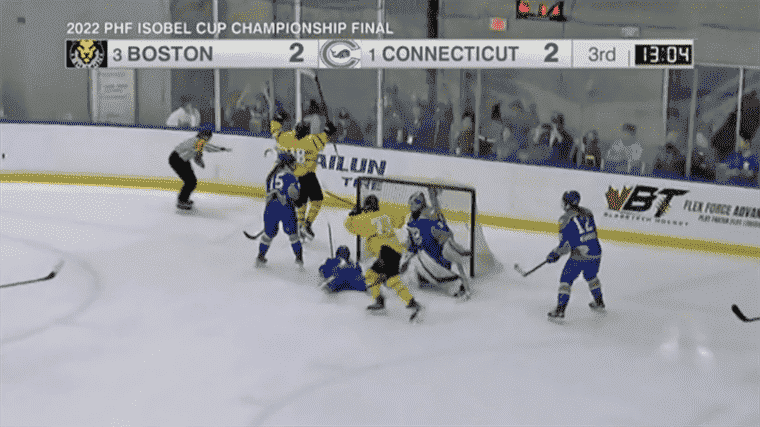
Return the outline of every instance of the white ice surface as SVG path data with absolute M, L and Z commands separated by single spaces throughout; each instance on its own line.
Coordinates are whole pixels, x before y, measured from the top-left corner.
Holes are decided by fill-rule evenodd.
M 0 189 L 0 284 L 45 276 L 60 258 L 66 262 L 59 275 L 50 281 L 0 289 L 0 426 L 86 426 L 413 425 L 760 425 L 760 322 L 742 324 L 729 309 L 736 302 L 750 317 L 759 315 L 760 261 L 605 242 L 600 276 L 608 310 L 603 316 L 586 307 L 591 298 L 584 280 L 576 280 L 564 325 L 548 322 L 546 314 L 555 305 L 561 261 L 522 279 L 511 267 L 516 262 L 527 268 L 539 263 L 555 244 L 555 237 L 494 229 L 483 230 L 491 250 L 505 267 L 498 275 L 474 281 L 475 297 L 465 304 L 429 291 L 410 289 L 428 309 L 424 324 L 408 324 L 402 301 L 386 288 L 388 316 L 367 316 L 364 308 L 372 299 L 357 291 L 328 296 L 316 290 L 316 270 L 328 255 L 327 223 L 332 224 L 334 243 L 354 245 L 341 224 L 347 211 L 324 208 L 315 224 L 317 239 L 305 245 L 305 271 L 299 271 L 284 233 L 275 237 L 266 269 L 253 268 L 259 244 L 246 239 L 240 231 L 258 232 L 261 227 L 261 201 L 196 193 L 197 214 L 177 214 L 174 192 L 2 183 Z

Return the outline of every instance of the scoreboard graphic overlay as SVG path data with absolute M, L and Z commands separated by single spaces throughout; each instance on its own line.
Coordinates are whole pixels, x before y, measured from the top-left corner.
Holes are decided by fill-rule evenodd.
M 600 40 L 548 39 L 393 39 L 379 40 L 357 39 L 297 39 L 279 40 L 265 39 L 233 40 L 203 39 L 135 40 L 113 39 L 109 40 L 67 40 L 67 67 L 73 68 L 71 59 L 77 51 L 73 45 L 100 46 L 107 52 L 100 65 L 110 68 L 211 68 L 269 69 L 276 68 L 363 69 L 425 69 L 470 68 L 480 69 L 521 68 L 537 69 L 548 68 L 608 68 L 613 69 L 694 68 L 694 40 L 677 40 L 604 39 Z

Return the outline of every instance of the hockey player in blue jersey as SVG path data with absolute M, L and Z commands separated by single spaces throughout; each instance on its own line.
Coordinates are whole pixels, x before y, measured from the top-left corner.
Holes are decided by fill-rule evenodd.
M 566 191 L 562 197 L 562 205 L 565 212 L 560 218 L 559 222 L 560 244 L 549 253 L 546 260 L 549 263 L 554 263 L 564 254 L 570 253 L 570 256 L 561 274 L 557 308 L 547 315 L 552 319 L 563 319 L 568 302 L 573 281 L 582 273 L 595 300 L 589 304 L 592 309 L 602 310 L 606 307 L 602 298 L 601 285 L 597 276 L 600 265 L 602 250 L 598 238 L 593 214 L 589 209 L 579 206 L 580 194 L 576 191 Z
M 319 268 L 319 272 L 323 280 L 319 288 L 326 292 L 337 292 L 345 290 L 366 291 L 366 285 L 361 267 L 351 261 L 349 248 L 343 244 L 336 251 L 335 258 L 330 258 Z
M 463 300 L 470 299 L 470 292 L 469 283 L 460 258 L 455 254 L 463 252 L 461 248 L 454 242 L 453 235 L 437 206 L 434 192 L 431 202 L 432 206 L 428 207 L 424 193 L 420 191 L 411 195 L 409 199 L 410 214 L 406 227 L 409 234 L 408 243 L 409 247 L 408 258 L 401 263 L 405 270 L 409 270 L 415 277 L 420 286 L 441 287 L 447 288 L 448 293 Z M 457 272 L 453 267 L 456 265 L 461 272 Z
M 280 222 L 282 222 L 283 230 L 288 236 L 295 255 L 297 264 L 303 266 L 302 247 L 298 233 L 295 201 L 299 196 L 300 187 L 298 179 L 293 173 L 295 165 L 295 159 L 293 155 L 287 152 L 281 152 L 278 156 L 278 162 L 267 177 L 266 184 L 267 195 L 264 216 L 264 234 L 261 238 L 259 253 L 256 262 L 257 268 L 268 262 L 265 256 L 273 239 L 278 232 Z

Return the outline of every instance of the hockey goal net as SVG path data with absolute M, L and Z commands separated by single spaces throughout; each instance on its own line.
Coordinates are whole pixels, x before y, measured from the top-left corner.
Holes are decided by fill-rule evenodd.
M 494 257 L 485 240 L 482 229 L 477 222 L 476 190 L 471 187 L 451 183 L 435 182 L 426 182 L 393 178 L 379 177 L 360 177 L 357 181 L 357 202 L 360 206 L 368 195 L 377 195 L 381 209 L 385 205 L 389 204 L 396 208 L 403 208 L 408 210 L 408 201 L 410 196 L 416 192 L 423 191 L 429 206 L 432 199 L 436 198 L 447 224 L 452 231 L 456 242 L 469 253 L 468 257 L 468 272 L 471 277 L 482 276 L 488 273 L 496 264 Z M 359 261 L 366 260 L 362 256 L 364 239 L 357 237 L 357 256 Z

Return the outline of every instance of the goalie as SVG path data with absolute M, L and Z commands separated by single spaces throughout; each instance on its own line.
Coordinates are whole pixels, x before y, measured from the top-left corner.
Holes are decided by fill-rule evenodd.
M 412 274 L 420 287 L 424 285 L 441 289 L 453 296 L 467 301 L 471 295 L 468 278 L 463 266 L 463 257 L 468 253 L 454 241 L 453 234 L 446 223 L 437 203 L 435 190 L 430 200 L 432 206 L 428 207 L 423 192 L 419 191 L 411 195 L 409 199 L 410 212 L 406 228 L 408 232 L 408 245 L 409 251 L 402 262 L 401 272 Z M 458 267 L 458 273 L 453 267 Z

